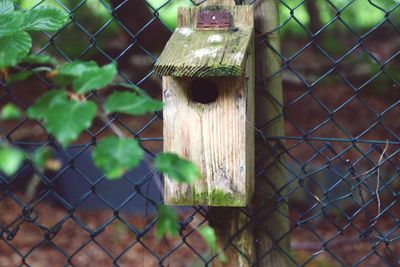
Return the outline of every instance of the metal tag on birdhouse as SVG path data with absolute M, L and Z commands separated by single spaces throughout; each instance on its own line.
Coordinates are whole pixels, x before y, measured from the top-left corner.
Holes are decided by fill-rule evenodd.
M 198 14 L 197 28 L 199 29 L 210 30 L 228 30 L 230 27 L 231 20 L 231 16 L 229 12 L 227 11 L 223 11 L 209 10 L 207 11 L 203 11 Z

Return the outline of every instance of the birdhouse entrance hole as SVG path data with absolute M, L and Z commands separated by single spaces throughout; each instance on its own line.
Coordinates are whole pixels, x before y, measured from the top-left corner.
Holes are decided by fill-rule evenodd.
M 216 101 L 218 96 L 218 88 L 216 84 L 216 83 L 211 80 L 207 79 L 195 79 L 189 86 L 188 94 L 190 99 L 194 102 L 204 104 L 208 104 L 212 103 Z

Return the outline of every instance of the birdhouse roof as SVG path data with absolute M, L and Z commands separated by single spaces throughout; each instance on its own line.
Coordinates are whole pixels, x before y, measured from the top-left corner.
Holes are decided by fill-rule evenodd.
M 247 50 L 250 44 L 254 28 L 244 27 L 226 30 L 207 30 L 185 27 L 181 27 L 176 29 L 157 61 L 154 67 L 156 74 L 160 76 L 192 77 L 229 76 L 240 76 L 243 72 L 246 64 Z

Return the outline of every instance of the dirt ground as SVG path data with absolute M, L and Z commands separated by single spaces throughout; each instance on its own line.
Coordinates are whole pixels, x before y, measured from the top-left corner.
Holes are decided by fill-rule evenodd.
M 194 251 L 208 259 L 207 249 L 200 236 L 192 230 L 203 222 L 204 218 L 198 214 L 182 233 L 185 237 L 169 238 L 158 241 L 155 237 L 154 229 L 147 231 L 145 227 L 152 224 L 153 215 L 147 217 L 121 214 L 115 219 L 114 214 L 108 210 L 91 212 L 77 210 L 72 214 L 55 203 L 44 201 L 37 205 L 30 217 L 31 221 L 21 221 L 24 212 L 11 198 L 7 197 L 0 202 L 0 226 L 7 226 L 7 232 L 2 231 L 2 242 L 0 242 L 0 267 L 29 266 L 142 266 L 146 267 L 159 266 L 159 260 L 165 266 L 180 267 L 205 266 Z M 397 204 L 387 210 L 372 230 L 371 234 L 361 237 L 369 225 L 366 215 L 374 215 L 376 206 L 372 205 L 368 211 L 348 211 L 347 214 L 353 219 L 345 221 L 343 217 L 322 216 L 302 225 L 292 225 L 291 242 L 293 259 L 299 264 L 315 267 L 324 266 L 349 266 L 361 261 L 360 266 L 383 266 L 383 261 L 389 266 L 396 266 L 400 249 L 400 241 L 396 238 L 400 233 L 397 220 L 400 215 L 400 209 Z M 140 237 L 132 231 L 133 227 L 146 234 Z M 291 214 L 292 219 L 301 220 L 292 209 Z M 189 214 L 181 214 L 182 218 L 189 218 Z M 56 235 L 47 233 L 52 228 Z
M 145 225 L 151 224 L 154 217 L 147 220 L 142 216 L 120 214 L 120 219 L 113 220 L 113 213 L 108 211 L 101 211 L 91 212 L 77 211 L 72 215 L 62 208 L 54 203 L 42 202 L 35 208 L 36 220 L 21 223 L 21 208 L 9 198 L 0 201 L 0 226 L 10 226 L 6 229 L 13 231 L 14 237 L 7 232 L 2 232 L 3 239 L 0 243 L 0 267 L 21 266 L 92 266 L 158 266 L 158 262 L 165 258 L 163 262 L 164 266 L 175 266 L 179 267 L 192 266 L 198 261 L 197 257 L 189 247 L 179 238 L 170 238 L 158 241 L 155 236 L 154 229 L 139 238 L 127 226 L 134 227 L 140 231 L 146 231 Z M 185 240 L 194 250 L 205 255 L 206 247 L 198 234 L 192 233 Z M 56 235 L 46 235 L 46 229 L 58 229 Z M 175 250 L 171 254 L 165 257 L 170 250 Z M 61 224 L 61 229 L 55 226 Z

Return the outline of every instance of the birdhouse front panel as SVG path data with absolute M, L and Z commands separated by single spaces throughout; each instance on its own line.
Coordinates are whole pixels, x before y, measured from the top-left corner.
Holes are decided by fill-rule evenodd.
M 251 6 L 234 6 L 232 7 L 205 7 L 183 8 L 179 10 L 179 26 L 166 46 L 155 66 L 155 71 L 163 77 L 163 97 L 165 105 L 163 113 L 164 133 L 164 152 L 174 152 L 198 165 L 203 176 L 192 185 L 179 184 L 166 177 L 165 182 L 164 200 L 166 204 L 176 205 L 245 206 L 249 202 L 254 190 L 254 84 L 253 15 Z

